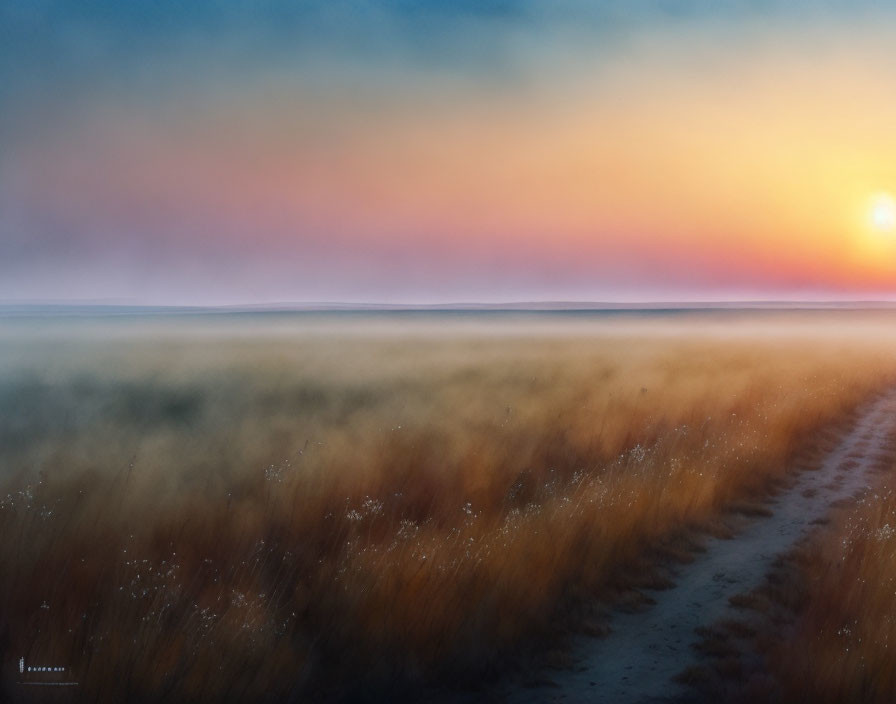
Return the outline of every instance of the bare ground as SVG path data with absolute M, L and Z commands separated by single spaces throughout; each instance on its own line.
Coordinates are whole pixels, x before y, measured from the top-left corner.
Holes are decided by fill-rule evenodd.
M 715 623 L 737 616 L 728 599 L 759 586 L 777 558 L 788 552 L 816 526 L 836 503 L 850 500 L 868 488 L 889 452 L 896 423 L 896 389 L 874 400 L 815 470 L 802 472 L 788 489 L 777 495 L 765 512 L 758 512 L 732 539 L 707 538 L 704 551 L 679 570 L 673 587 L 662 590 L 644 590 L 653 604 L 641 611 L 615 610 L 611 618 L 611 632 L 603 638 L 580 636 L 572 643 L 571 668 L 547 671 L 531 679 L 529 685 L 515 684 L 505 694 L 508 702 L 607 702 L 620 703 L 669 702 L 693 699 L 693 692 L 679 675 L 699 665 L 701 633 Z

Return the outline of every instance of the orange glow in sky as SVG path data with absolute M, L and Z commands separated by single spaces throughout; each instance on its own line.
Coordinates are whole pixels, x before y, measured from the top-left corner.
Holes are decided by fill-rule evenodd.
M 490 24 L 501 51 L 468 64 L 414 62 L 402 56 L 381 60 L 282 58 L 228 74 L 225 59 L 188 64 L 198 80 L 187 88 L 162 70 L 142 94 L 89 83 L 66 118 L 13 124 L 14 146 L 0 162 L 0 203 L 13 203 L 4 232 L 29 280 L 68 281 L 73 295 L 132 295 L 123 282 L 137 281 L 149 298 L 236 300 L 453 300 L 786 297 L 886 297 L 896 288 L 896 207 L 888 193 L 896 193 L 896 104 L 889 18 L 861 12 L 847 20 L 805 13 L 674 19 L 651 14 L 607 37 L 562 24 Z M 98 261 L 122 267 L 121 281 L 97 282 L 96 274 L 75 275 Z M 62 241 L 85 260 L 67 268 L 51 253 Z M 30 290 L 21 276 L 0 295 Z M 459 38 L 445 53 L 466 49 Z

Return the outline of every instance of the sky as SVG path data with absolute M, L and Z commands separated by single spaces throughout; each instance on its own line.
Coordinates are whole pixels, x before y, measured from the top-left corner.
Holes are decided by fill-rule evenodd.
M 896 231 L 886 194 L 896 194 L 896 11 L 883 2 L 567 0 L 365 0 L 141 1 L 0 0 L 0 301 L 92 301 L 185 305 L 342 301 L 404 303 L 535 301 L 637 301 L 890 299 L 896 297 Z

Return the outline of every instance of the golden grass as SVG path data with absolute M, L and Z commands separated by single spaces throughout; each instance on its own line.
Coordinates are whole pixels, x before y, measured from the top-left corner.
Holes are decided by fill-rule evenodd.
M 662 539 L 712 518 L 732 503 L 744 507 L 788 473 L 788 460 L 818 429 L 848 413 L 894 375 L 895 364 L 874 346 L 792 343 L 776 340 L 626 336 L 498 336 L 194 337 L 180 335 L 71 340 L 51 346 L 17 340 L 0 354 L 4 482 L 0 503 L 0 637 L 5 633 L 4 681 L 13 688 L 12 659 L 63 661 L 78 677 L 84 697 L 102 700 L 234 700 L 400 696 L 420 686 L 471 682 L 496 670 L 528 644 L 550 636 L 575 605 L 591 598 Z
M 896 485 L 889 479 L 884 486 L 852 508 L 844 510 L 830 525 L 822 536 L 797 554 L 790 575 L 789 591 L 799 595 L 792 600 L 797 613 L 795 626 L 772 639 L 770 664 L 786 701 L 839 702 L 896 702 L 896 618 L 893 613 L 896 602 Z

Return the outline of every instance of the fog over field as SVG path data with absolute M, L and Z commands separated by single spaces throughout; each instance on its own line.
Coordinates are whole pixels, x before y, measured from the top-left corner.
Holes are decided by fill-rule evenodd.
M 0 0 L 0 702 L 434 704 L 896 703 L 896 284 L 896 3 L 860 0 Z
M 482 696 L 525 667 L 543 667 L 544 654 L 584 627 L 600 633 L 609 619 L 605 605 L 639 599 L 639 586 L 669 579 L 656 550 L 688 553 L 688 529 L 721 531 L 731 510 L 744 512 L 821 451 L 813 438 L 842 422 L 896 378 L 894 314 L 887 311 L 706 311 L 650 313 L 394 312 L 7 316 L 0 320 L 0 533 L 0 630 L 4 635 L 4 687 L 16 697 L 39 696 L 17 684 L 16 661 L 60 663 L 84 700 L 404 699 Z

